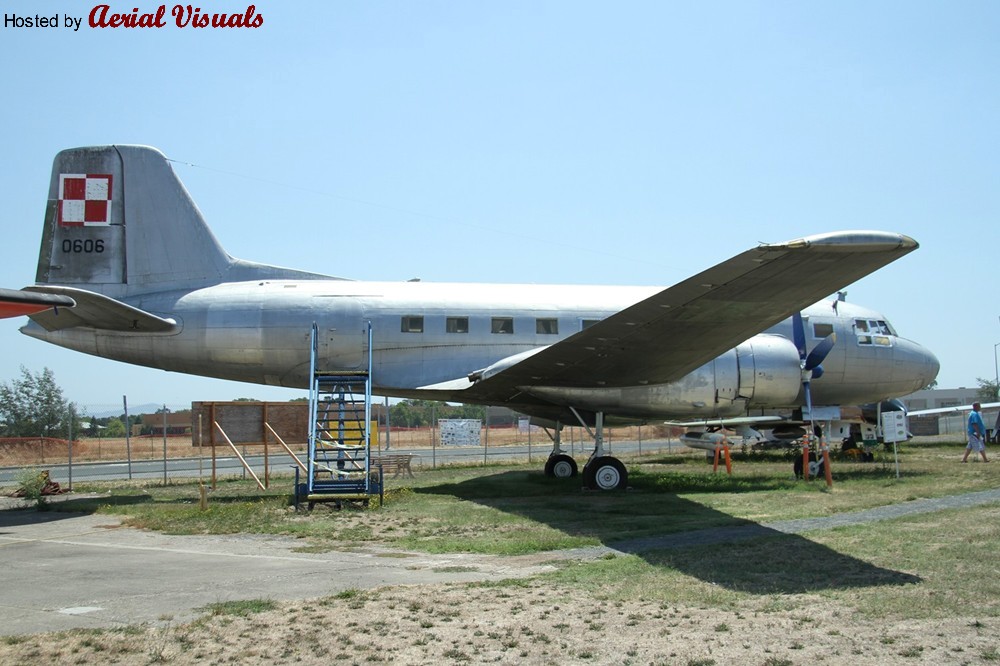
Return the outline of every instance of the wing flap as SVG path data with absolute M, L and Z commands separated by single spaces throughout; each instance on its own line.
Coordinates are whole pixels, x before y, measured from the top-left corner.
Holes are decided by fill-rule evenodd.
M 726 351 L 795 313 L 918 248 L 916 240 L 900 234 L 872 231 L 850 231 L 813 236 L 778 244 L 765 244 L 738 255 L 634 305 L 474 385 L 468 391 L 479 400 L 508 402 L 532 386 L 583 387 L 614 387 L 667 383 L 677 380 Z
M 70 299 L 75 303 L 75 307 L 37 312 L 28 316 L 46 330 L 51 331 L 77 327 L 86 327 L 110 331 L 156 333 L 172 333 L 180 330 L 179 324 L 173 319 L 161 317 L 100 294 L 77 288 L 47 285 L 26 287 L 24 291 L 28 291 L 42 295 L 52 295 Z

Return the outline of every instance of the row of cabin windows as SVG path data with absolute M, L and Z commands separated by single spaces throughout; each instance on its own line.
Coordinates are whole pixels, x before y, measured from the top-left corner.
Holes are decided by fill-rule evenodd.
M 404 315 L 401 319 L 401 333 L 424 333 L 424 317 L 417 315 Z M 514 334 L 514 317 L 491 317 L 491 334 Z M 536 334 L 549 335 L 557 335 L 559 331 L 558 318 L 535 318 Z M 469 317 L 447 317 L 445 323 L 445 332 L 450 333 L 469 333 Z M 582 320 L 582 328 L 586 328 L 594 324 L 598 320 Z

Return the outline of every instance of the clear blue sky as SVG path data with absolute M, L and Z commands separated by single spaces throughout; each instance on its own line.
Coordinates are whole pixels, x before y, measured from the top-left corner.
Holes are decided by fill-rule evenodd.
M 348 0 L 321 2 L 256 1 L 265 24 L 257 30 L 0 28 L 2 246 L 0 286 L 18 288 L 33 282 L 52 158 L 60 148 L 117 142 L 150 144 L 183 163 L 175 166 L 225 248 L 238 257 L 362 279 L 668 285 L 756 244 L 838 229 L 871 228 L 907 233 L 921 242 L 921 250 L 848 288 L 848 299 L 882 311 L 902 334 L 930 347 L 942 360 L 941 387 L 971 386 L 994 375 L 994 344 L 1000 341 L 998 222 L 1000 215 L 1000 4 L 993 2 L 623 2 L 539 1 L 451 2 Z M 181 406 L 193 400 L 290 399 L 304 392 L 236 384 L 137 368 L 60 349 L 19 334 L 19 320 L 0 321 L 0 382 L 49 366 L 70 399 L 85 407 L 150 402 Z M 0 2 L 4 14 L 87 17 L 94 3 L 51 0 Z M 208 0 L 205 9 L 243 13 L 248 5 L 231 0 Z M 129 1 L 112 9 L 154 11 L 159 4 Z

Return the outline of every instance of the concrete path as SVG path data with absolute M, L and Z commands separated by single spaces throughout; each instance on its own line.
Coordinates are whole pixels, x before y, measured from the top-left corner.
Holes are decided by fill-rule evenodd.
M 293 550 L 304 543 L 291 538 L 251 535 L 175 536 L 121 527 L 114 516 L 9 510 L 0 512 L 0 636 L 85 627 L 106 627 L 139 623 L 184 622 L 204 613 L 195 609 L 217 602 L 248 599 L 298 600 L 329 595 L 345 590 L 389 585 L 481 581 L 532 575 L 553 569 L 536 558 L 505 558 L 476 555 L 432 555 L 374 551 L 358 552 L 298 553 Z

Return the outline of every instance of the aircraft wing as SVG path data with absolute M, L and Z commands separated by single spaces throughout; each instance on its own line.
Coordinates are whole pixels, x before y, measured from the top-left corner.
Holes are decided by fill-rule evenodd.
M 0 318 L 8 318 L 29 315 L 59 307 L 73 307 L 76 301 L 65 295 L 34 293 L 22 290 L 0 289 Z
M 61 309 L 48 309 L 29 314 L 30 318 L 47 330 L 51 331 L 77 327 L 89 327 L 103 330 L 129 332 L 167 333 L 179 330 L 179 325 L 172 319 L 164 318 L 131 306 L 104 295 L 76 288 L 46 285 L 26 287 L 21 293 L 27 292 L 38 298 L 61 299 L 60 304 L 64 304 L 66 300 L 74 307 Z
M 462 381 L 439 385 L 455 394 L 474 396 L 478 402 L 506 403 L 537 402 L 524 394 L 533 386 L 578 387 L 617 387 L 665 383 L 676 380 L 765 329 L 918 248 L 917 242 L 904 235 L 875 231 L 846 231 L 806 237 L 781 244 L 762 244 L 629 307 L 564 340 L 527 356 L 509 367 L 457 391 Z

